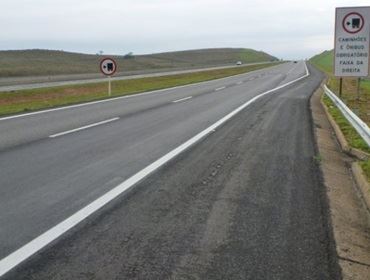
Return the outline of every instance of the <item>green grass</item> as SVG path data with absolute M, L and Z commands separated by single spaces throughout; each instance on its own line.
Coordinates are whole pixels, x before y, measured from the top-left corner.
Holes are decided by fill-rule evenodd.
M 357 93 L 357 87 L 358 83 L 356 78 L 343 78 L 342 97 L 341 97 L 344 102 L 350 108 L 365 122 L 370 126 L 370 79 L 361 79 L 360 88 L 360 98 L 358 98 Z M 333 50 L 329 51 L 326 51 L 311 58 L 310 62 L 318 68 L 327 74 L 327 84 L 330 89 L 334 92 L 339 93 L 339 78 L 333 75 L 333 63 L 334 55 Z
M 330 99 L 330 98 L 325 95 L 324 94 L 323 99 L 323 100 L 329 111 L 329 112 L 332 116 L 340 128 L 349 144 L 352 147 L 359 149 L 368 153 L 370 153 L 370 149 L 366 142 L 365 142 L 351 125 L 343 115 L 340 111 Z
M 360 165 L 365 174 L 367 178 L 368 182 L 370 182 L 370 160 L 366 160 L 368 161 L 364 161 L 360 162 Z
M 31 111 L 85 102 L 109 98 L 107 92 L 107 82 L 102 83 L 65 86 L 60 87 L 36 89 L 0 93 L 0 115 L 5 115 Z M 112 97 L 128 95 L 138 93 L 194 83 L 221 78 L 248 72 L 276 65 L 276 63 L 268 63 L 266 64 L 254 65 L 239 67 L 183 74 L 166 76 L 117 81 L 112 81 Z
M 324 52 L 311 58 L 310 61 L 313 64 L 322 71 L 328 74 L 331 74 L 333 70 L 333 51 L 324 51 Z
M 322 156 L 320 155 L 316 155 L 312 158 L 314 159 L 316 163 L 321 164 L 322 160 Z
M 206 49 L 182 51 L 142 55 L 135 55 L 131 58 L 126 58 L 122 55 L 111 55 L 117 62 L 119 72 L 142 71 L 157 69 L 169 69 L 211 66 L 215 65 L 234 64 L 241 59 L 244 63 L 274 61 L 278 59 L 266 53 L 250 49 L 234 48 L 220 48 L 218 49 Z M 37 50 L 0 51 L 0 77 L 39 76 L 61 75 L 68 74 L 76 74 L 99 73 L 99 63 L 103 56 L 68 52 L 51 50 Z
M 343 78 L 343 86 L 342 99 L 347 105 L 350 108 L 364 121 L 369 125 L 370 123 L 370 79 L 362 79 L 360 90 L 360 99 L 357 99 L 357 80 L 352 78 Z M 330 113 L 340 128 L 350 146 L 356 148 L 365 152 L 370 153 L 370 148 L 345 118 L 340 111 L 325 94 L 323 100 Z M 311 58 L 310 62 L 322 71 L 327 74 L 327 85 L 332 91 L 338 93 L 339 91 L 339 79 L 333 75 L 333 61 L 334 56 L 333 49 L 329 51 L 326 51 Z M 370 160 L 360 162 L 360 165 L 370 183 Z

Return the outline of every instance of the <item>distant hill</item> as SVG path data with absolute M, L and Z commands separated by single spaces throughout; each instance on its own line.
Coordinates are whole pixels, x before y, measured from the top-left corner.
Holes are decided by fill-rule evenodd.
M 321 70 L 328 73 L 332 73 L 333 71 L 334 55 L 333 50 L 328 50 L 314 56 L 310 59 L 311 64 L 312 63 L 316 66 Z
M 232 48 L 206 49 L 182 51 L 161 53 L 145 55 L 128 55 L 124 56 L 106 55 L 117 60 L 119 71 L 135 71 L 157 69 L 169 69 L 199 67 L 233 64 L 239 60 L 244 63 L 248 63 L 268 61 L 275 61 L 277 58 L 261 51 L 257 51 L 250 49 Z M 103 56 L 51 50 L 46 50 L 34 49 L 32 50 L 0 51 L 0 77 L 35 76 L 42 76 L 51 75 L 99 73 L 98 65 Z

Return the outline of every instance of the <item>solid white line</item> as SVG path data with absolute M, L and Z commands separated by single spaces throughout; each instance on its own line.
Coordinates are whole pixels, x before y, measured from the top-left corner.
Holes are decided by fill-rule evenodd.
M 119 117 L 115 117 L 117 118 L 114 118 L 103 121 L 96 123 L 95 123 L 81 127 L 74 129 L 70 130 L 55 134 L 48 136 L 51 138 L 53 138 L 61 136 L 72 133 L 83 130 L 93 127 L 97 126 L 111 122 L 115 121 L 119 119 Z
M 307 76 L 311 74 L 310 73 L 305 62 L 304 61 L 304 65 L 306 70 L 306 74 Z
M 271 69 L 283 65 L 283 64 L 276 65 L 249 72 L 243 73 L 214 80 L 207 81 L 179 86 L 172 87 L 158 90 L 151 91 L 135 94 L 124 96 L 117 97 L 101 100 L 88 102 L 80 104 L 66 106 L 57 108 L 49 109 L 28 113 L 16 115 L 0 118 L 0 121 L 10 120 L 13 119 L 31 116 L 41 114 L 57 111 L 65 110 L 70 109 L 81 107 L 88 106 L 96 104 L 110 102 L 122 99 L 133 98 L 146 95 L 158 93 L 188 87 L 211 83 L 215 81 L 219 81 L 237 77 L 240 76 L 252 74 L 263 71 L 267 69 Z
M 192 98 L 192 96 L 191 96 L 184 98 L 173 101 L 171 102 L 175 103 L 187 100 Z
M 215 91 L 219 91 L 225 89 L 227 87 L 225 86 L 217 88 L 216 87 Z
M 262 97 L 294 83 L 310 75 L 306 66 L 307 73 L 304 76 L 265 92 L 253 98 L 237 108 L 233 111 L 210 126 L 187 141 L 146 167 L 125 181 L 94 201 L 89 204 L 62 222 L 53 227 L 1 260 L 0 261 L 0 277 L 43 248 L 55 240 L 63 234 L 75 226 L 108 203 L 123 193 L 153 172 L 209 134 L 251 104 Z

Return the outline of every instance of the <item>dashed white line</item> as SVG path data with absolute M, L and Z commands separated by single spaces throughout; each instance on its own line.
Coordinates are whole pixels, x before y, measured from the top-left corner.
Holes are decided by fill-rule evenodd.
M 216 87 L 215 91 L 219 91 L 225 89 L 227 87 L 225 86 L 217 88 Z
M 235 84 L 239 85 L 243 84 L 243 81 L 240 81 Z
M 306 65 L 306 74 L 301 77 L 272 89 L 258 95 L 243 104 L 219 120 L 184 143 L 155 161 L 102 196 L 92 202 L 60 223 L 51 228 L 42 234 L 23 246 L 6 257 L 0 260 L 0 277 L 24 261 L 55 240 L 69 230 L 97 211 L 140 181 L 178 155 L 211 133 L 217 128 L 233 117 L 241 111 L 260 98 L 267 95 L 303 79 L 310 75 Z
M 187 100 L 192 98 L 192 96 L 190 96 L 185 98 L 184 98 L 173 101 L 172 102 L 172 103 L 176 103 Z
M 99 122 L 88 125 L 74 129 L 70 130 L 55 134 L 49 136 L 49 138 L 53 138 L 61 136 L 72 133 L 86 129 L 97 126 L 111 122 L 115 121 L 119 119 L 119 117 L 116 117 L 111 119 Z

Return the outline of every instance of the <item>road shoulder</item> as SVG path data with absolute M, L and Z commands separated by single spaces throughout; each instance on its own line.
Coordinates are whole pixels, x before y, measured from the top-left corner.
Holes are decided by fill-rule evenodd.
M 350 169 L 352 159 L 343 153 L 339 147 L 337 140 L 320 101 L 322 90 L 318 89 L 311 98 L 311 107 L 314 125 L 314 130 L 317 143 L 318 153 L 317 159 L 320 163 L 326 189 L 330 210 L 330 215 L 339 263 L 342 271 L 342 275 L 343 279 L 366 279 L 370 274 L 370 216 L 368 211 L 354 182 Z

